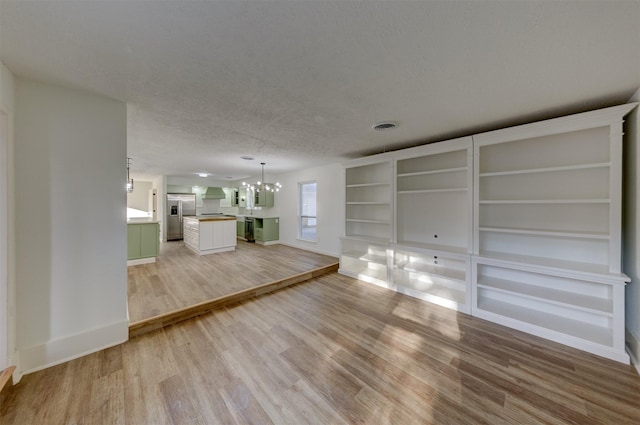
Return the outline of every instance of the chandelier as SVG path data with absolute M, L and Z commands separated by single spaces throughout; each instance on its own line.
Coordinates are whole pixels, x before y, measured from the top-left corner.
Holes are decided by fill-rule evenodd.
M 254 184 L 247 183 L 242 181 L 242 186 L 250 190 L 258 192 L 262 191 L 265 192 L 277 192 L 283 187 L 279 182 L 273 183 L 268 183 L 264 181 L 264 167 L 266 163 L 261 162 L 262 170 L 261 176 L 261 180 Z
M 127 179 L 125 187 L 127 192 L 130 193 L 133 191 L 134 187 L 134 183 L 133 178 L 130 177 L 130 168 L 131 158 L 127 158 L 126 169 L 127 167 Z

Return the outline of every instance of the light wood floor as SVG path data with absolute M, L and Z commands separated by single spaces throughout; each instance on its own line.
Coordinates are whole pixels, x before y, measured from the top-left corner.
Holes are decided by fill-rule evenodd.
M 280 245 L 264 246 L 239 240 L 236 251 L 200 256 L 187 249 L 181 241 L 162 243 L 159 256 L 156 263 L 128 267 L 128 299 L 129 315 L 131 323 L 177 310 L 284 278 L 316 268 L 337 262 L 337 258 Z
M 134 338 L 125 344 L 27 376 L 0 397 L 0 423 L 7 424 L 399 424 L 581 424 L 640 424 L 640 379 L 632 367 L 607 360 L 332 273 L 251 301 Z

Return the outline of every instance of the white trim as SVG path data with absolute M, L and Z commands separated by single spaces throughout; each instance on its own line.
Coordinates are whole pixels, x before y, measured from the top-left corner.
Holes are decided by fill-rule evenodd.
M 149 257 L 147 258 L 135 259 L 127 261 L 127 266 L 132 266 L 145 264 L 154 263 L 156 262 L 156 257 Z
M 26 374 L 50 367 L 120 344 L 128 340 L 128 333 L 129 321 L 125 320 L 85 332 L 54 340 L 32 347 L 20 350 L 21 374 Z
M 481 146 L 545 136 L 562 133 L 610 125 L 616 122 L 621 122 L 624 116 L 636 107 L 639 103 L 628 103 L 612 107 L 537 122 L 473 135 L 474 142 Z
M 280 244 L 280 242 L 279 240 L 267 241 L 260 241 L 256 240 L 255 243 L 261 245 L 265 246 L 272 245 Z
M 8 251 L 9 229 L 8 223 L 9 217 L 9 186 L 8 182 L 9 178 L 8 169 L 9 157 L 8 159 L 9 139 L 9 114 L 0 108 L 0 170 L 3 174 L 0 178 L 0 291 L 0 370 L 9 366 L 9 317 L 8 310 L 9 304 L 8 297 L 9 293 L 8 289 L 9 275 L 8 271 L 9 267 L 9 255 Z
M 298 182 L 297 198 L 297 203 L 298 205 L 296 221 L 297 221 L 296 230 L 296 239 L 302 240 L 310 242 L 317 242 L 317 232 L 318 228 L 317 223 L 318 218 L 317 215 L 317 211 L 318 185 L 317 180 L 310 180 L 306 181 Z M 302 190 L 303 186 L 311 184 L 315 184 L 316 188 L 315 196 L 316 210 L 316 215 L 314 216 L 316 221 L 316 237 L 314 240 L 310 239 L 306 239 L 302 238 L 302 198 Z M 311 217 L 310 215 L 305 217 Z
M 635 367 L 640 375 L 640 339 L 629 329 L 625 327 L 626 341 L 625 348 L 631 360 L 631 362 Z

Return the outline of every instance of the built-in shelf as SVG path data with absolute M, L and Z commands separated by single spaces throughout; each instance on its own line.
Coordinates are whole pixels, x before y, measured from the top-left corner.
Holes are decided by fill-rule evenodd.
M 545 330 L 554 331 L 577 338 L 606 346 L 612 346 L 612 333 L 610 328 L 586 323 L 569 318 L 551 314 L 520 306 L 491 299 L 483 299 L 478 301 L 478 308 L 485 311 L 520 322 L 538 327 L 543 334 Z
M 483 260 L 488 259 L 493 259 L 514 264 L 528 264 L 545 268 L 560 270 L 570 270 L 576 273 L 580 273 L 612 277 L 607 264 L 588 263 L 558 259 L 554 258 L 540 257 L 499 252 L 489 251 L 480 251 L 478 258 Z M 625 278 L 621 273 L 613 277 L 620 281 Z
M 387 220 L 381 220 L 363 219 L 347 218 L 346 221 L 349 222 L 367 223 L 378 224 L 389 224 L 391 223 Z
M 605 240 L 609 240 L 611 235 L 603 233 L 581 232 L 566 232 L 554 230 L 547 230 L 525 229 L 511 228 L 489 227 L 479 227 L 479 231 L 484 232 L 504 233 L 513 234 L 529 235 L 544 236 L 562 238 L 586 239 Z
M 496 291 L 520 296 L 526 298 L 541 300 L 548 303 L 563 306 L 572 309 L 602 314 L 609 317 L 613 316 L 613 300 L 610 298 L 604 298 L 584 295 L 574 292 L 565 291 L 512 281 L 490 277 L 479 278 L 478 287 Z
M 474 253 L 472 262 L 473 310 L 475 315 L 620 361 L 628 361 L 624 348 L 624 285 L 628 278 L 621 273 L 621 183 L 623 119 L 636 105 L 615 107 L 481 134 L 474 136 Z
M 451 308 L 622 362 L 629 361 L 624 346 L 624 285 L 630 279 L 621 272 L 622 152 L 623 119 L 637 104 L 629 104 L 475 135 L 458 139 L 390 152 L 350 161 L 345 167 L 345 234 L 342 239 L 341 273 L 437 304 Z
M 394 245 L 395 249 L 400 251 L 405 250 L 410 250 L 418 252 L 427 253 L 431 251 L 435 251 L 444 252 L 449 254 L 453 254 L 464 255 L 468 254 L 468 247 L 445 245 L 439 244 L 425 243 L 421 243 L 410 241 L 404 241 L 398 240 L 397 244 Z
M 435 265 L 431 265 L 417 262 L 403 262 L 395 264 L 398 270 L 403 270 L 408 272 L 421 273 L 427 274 L 431 276 L 436 276 L 462 283 L 466 282 L 466 274 L 464 270 L 457 270 Z
M 465 291 L 458 288 L 447 281 L 442 282 L 437 279 L 423 280 L 416 279 L 403 276 L 401 269 L 394 272 L 394 285 L 396 285 L 416 291 L 409 295 L 417 295 L 421 298 L 434 302 L 430 297 L 436 297 L 441 300 L 445 300 L 450 303 L 453 302 L 459 305 L 464 305 L 466 301 Z M 442 301 L 437 304 L 443 305 Z
M 525 199 L 513 200 L 505 199 L 503 200 L 483 200 L 479 201 L 479 205 L 519 205 L 530 204 L 534 205 L 541 204 L 557 204 L 561 205 L 568 204 L 566 205 L 575 204 L 609 204 L 611 199 Z
M 455 192 L 466 192 L 469 190 L 466 188 L 445 188 L 443 189 L 429 189 L 407 190 L 403 190 L 397 191 L 398 196 L 399 195 L 409 194 L 424 193 L 432 193 Z
M 449 173 L 461 171 L 466 171 L 469 169 L 466 167 L 458 167 L 454 168 L 440 169 L 424 171 L 407 173 L 401 173 L 397 174 L 397 177 L 404 177 L 421 176 L 435 174 Z
M 350 201 L 346 202 L 346 205 L 390 205 L 389 202 L 371 201 Z
M 505 171 L 487 172 L 483 172 L 479 173 L 479 177 L 484 177 L 503 176 L 523 174 L 544 173 L 563 171 L 580 170 L 611 167 L 611 163 L 607 162 L 602 163 L 584 164 L 580 164 L 564 166 L 559 166 L 540 168 L 522 169 Z
M 389 183 L 381 182 L 373 182 L 371 183 L 353 184 L 349 184 L 345 186 L 348 188 L 356 188 L 365 187 L 384 186 L 389 186 Z

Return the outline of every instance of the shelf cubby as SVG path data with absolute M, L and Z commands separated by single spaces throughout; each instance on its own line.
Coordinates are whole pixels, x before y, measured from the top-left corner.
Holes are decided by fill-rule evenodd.
M 346 195 L 345 236 L 367 238 L 390 241 L 392 234 L 391 171 L 391 161 L 383 161 L 358 165 L 346 168 L 345 173 Z
M 620 276 L 616 279 L 606 274 L 599 275 L 537 266 L 503 262 L 499 260 L 475 258 L 472 265 L 474 294 L 473 309 L 474 315 L 576 347 L 615 359 L 623 359 L 624 335 L 619 329 L 624 323 L 624 316 L 620 310 L 623 303 L 624 277 Z
M 407 150 L 396 160 L 396 243 L 425 248 L 437 246 L 441 249 L 456 252 L 464 251 L 469 252 L 472 246 L 471 242 L 472 164 L 472 140 L 468 137 Z
M 470 309 L 469 275 L 469 255 L 457 255 L 447 252 L 421 249 L 417 250 L 397 244 L 393 250 L 393 285 L 396 290 L 446 307 L 469 313 Z
M 388 279 L 388 249 L 386 245 L 364 240 L 359 240 L 347 238 L 343 238 L 342 243 L 340 261 L 340 272 L 355 278 L 367 281 L 373 283 L 386 283 Z

